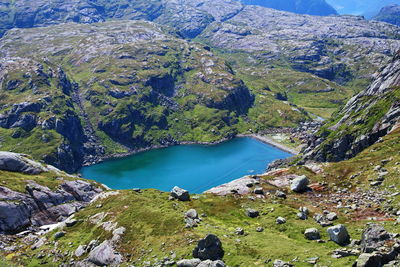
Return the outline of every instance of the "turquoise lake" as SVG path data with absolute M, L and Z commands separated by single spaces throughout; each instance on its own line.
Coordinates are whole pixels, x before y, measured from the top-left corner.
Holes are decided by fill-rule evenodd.
M 175 185 L 187 190 L 191 193 L 201 193 L 213 187 L 220 185 L 249 174 L 263 173 L 269 163 L 274 160 L 289 157 L 291 154 L 251 138 L 244 137 L 235 139 L 215 145 L 208 146 L 204 145 L 182 145 L 148 151 L 82 168 L 81 173 L 84 178 L 95 180 L 106 185 L 112 189 L 153 188 L 169 192 Z

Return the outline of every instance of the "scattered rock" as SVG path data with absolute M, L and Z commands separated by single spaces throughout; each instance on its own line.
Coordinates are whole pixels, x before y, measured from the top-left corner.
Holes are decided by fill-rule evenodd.
M 318 240 L 322 237 L 320 237 L 320 233 L 318 229 L 314 228 L 308 228 L 310 229 L 306 229 L 304 233 L 306 239 L 311 240 Z
M 286 223 L 286 219 L 282 217 L 278 217 L 276 220 L 276 223 L 279 224 L 285 224 Z
M 242 228 L 236 228 L 235 230 L 235 234 L 240 235 L 244 235 L 245 232 L 244 231 Z
M 191 209 L 186 212 L 184 217 L 186 224 L 186 228 L 190 228 L 197 227 L 201 220 L 199 219 L 197 211 L 195 209 Z
M 197 267 L 201 262 L 201 260 L 199 259 L 183 259 L 185 260 L 181 260 L 177 262 L 177 266 L 180 267 Z
M 66 233 L 64 232 L 58 232 L 54 234 L 54 238 L 57 239 L 61 238 L 61 237 L 65 236 Z
M 106 240 L 98 246 L 93 249 L 89 254 L 88 260 L 93 263 L 99 266 L 115 266 L 121 263 L 122 261 L 122 256 L 115 251 L 112 246 L 111 242 L 107 240 Z
M 256 232 L 263 232 L 264 230 L 264 228 L 262 227 L 257 227 L 256 230 Z
M 74 254 L 76 257 L 80 257 L 86 253 L 86 247 L 82 245 L 81 245 L 75 250 Z
M 281 198 L 286 199 L 287 197 L 285 193 L 279 190 L 278 189 L 275 193 L 275 196 Z
M 337 220 L 338 218 L 336 213 L 332 212 L 328 213 L 326 216 L 327 220 L 332 221 Z
M 259 187 L 258 187 L 254 189 L 254 193 L 259 195 L 263 195 L 264 193 L 264 192 L 263 188 Z
M 188 201 L 190 200 L 190 196 L 188 191 L 180 188 L 176 186 L 171 190 L 170 196 L 174 198 L 174 199 L 178 199 L 180 201 Z
M 290 186 L 291 190 L 298 193 L 305 192 L 308 188 L 309 181 L 307 177 L 303 175 L 304 176 L 300 176 L 292 180 Z
M 285 262 L 281 260 L 278 259 L 274 261 L 273 264 L 274 267 L 292 267 L 295 265 L 288 263 L 290 262 Z
M 252 209 L 248 208 L 250 209 L 246 209 L 246 215 L 251 218 L 254 218 L 259 217 L 259 211 Z

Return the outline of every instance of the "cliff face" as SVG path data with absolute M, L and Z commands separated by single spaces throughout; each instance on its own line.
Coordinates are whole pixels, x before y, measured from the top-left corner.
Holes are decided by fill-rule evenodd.
M 353 157 L 363 150 L 376 142 L 381 138 L 393 130 L 399 127 L 400 119 L 400 53 L 398 53 L 391 62 L 376 75 L 373 83 L 367 88 L 351 99 L 341 111 L 336 114 L 331 121 L 326 124 L 314 138 L 310 143 L 310 147 L 305 150 L 305 158 L 320 161 L 339 161 Z
M 395 25 L 400 26 L 400 5 L 394 4 L 395 5 L 390 5 L 385 7 L 381 9 L 377 16 L 376 16 L 372 19 L 385 22 L 390 23 Z

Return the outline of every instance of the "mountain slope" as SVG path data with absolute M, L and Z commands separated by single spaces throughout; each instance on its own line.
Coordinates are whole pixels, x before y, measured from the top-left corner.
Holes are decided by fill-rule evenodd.
M 380 11 L 374 18 L 374 20 L 382 21 L 385 22 L 390 23 L 395 25 L 400 26 L 400 5 L 392 5 L 382 8 Z
M 320 132 L 310 144 L 310 146 L 305 152 L 305 158 L 320 161 L 339 161 L 353 157 L 363 150 L 376 142 L 382 137 L 399 127 L 400 119 L 400 53 L 398 53 L 391 62 L 376 75 L 373 83 L 367 88 L 351 99 L 342 110 L 335 115 L 320 131 Z
M 257 5 L 269 8 L 301 14 L 317 15 L 320 16 L 336 15 L 337 11 L 324 0 L 302 0 L 298 1 L 294 0 L 285 1 L 273 0 L 242 0 L 242 3 L 249 5 Z
M 393 4 L 400 4 L 400 0 L 378 0 L 380 1 L 372 0 L 327 0 L 327 2 L 335 8 L 340 14 L 344 14 L 361 15 L 365 16 L 368 18 L 372 18 L 378 13 L 380 9 L 386 6 Z

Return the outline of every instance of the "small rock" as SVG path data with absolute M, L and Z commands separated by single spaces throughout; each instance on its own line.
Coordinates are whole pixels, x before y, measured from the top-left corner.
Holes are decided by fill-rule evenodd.
M 244 235 L 244 230 L 241 228 L 236 228 L 235 230 L 235 234 L 240 235 Z
M 252 209 L 246 209 L 246 215 L 251 218 L 254 218 L 259 217 L 259 211 Z
M 263 232 L 264 230 L 265 229 L 261 227 L 257 227 L 256 230 L 256 232 Z
M 275 192 L 275 196 L 281 198 L 286 199 L 287 197 L 285 193 L 281 191 L 279 191 L 279 190 Z
M 61 237 L 65 236 L 66 233 L 64 232 L 58 232 L 54 234 L 54 238 L 57 239 L 61 238 Z
M 274 261 L 273 264 L 274 267 L 292 267 L 295 265 L 288 263 L 290 262 L 285 262 L 281 260 L 278 259 Z
M 335 212 L 331 212 L 327 214 L 326 217 L 329 221 L 333 221 L 338 219 L 337 214 Z
M 65 221 L 65 223 L 67 227 L 71 227 L 75 225 L 78 221 L 79 220 L 73 219 L 69 219 Z
M 308 228 L 310 229 L 306 229 L 304 233 L 306 239 L 311 240 L 318 240 L 322 237 L 320 237 L 320 233 L 318 229 L 314 228 Z
M 258 187 L 254 189 L 254 193 L 259 195 L 263 195 L 264 193 L 264 192 L 263 188 L 259 187 Z
M 300 213 L 297 213 L 297 217 L 301 220 L 307 220 L 307 218 L 308 218 L 306 214 L 302 212 L 298 212 Z
M 276 223 L 279 224 L 285 224 L 286 223 L 286 219 L 282 217 L 278 217 L 276 220 Z

